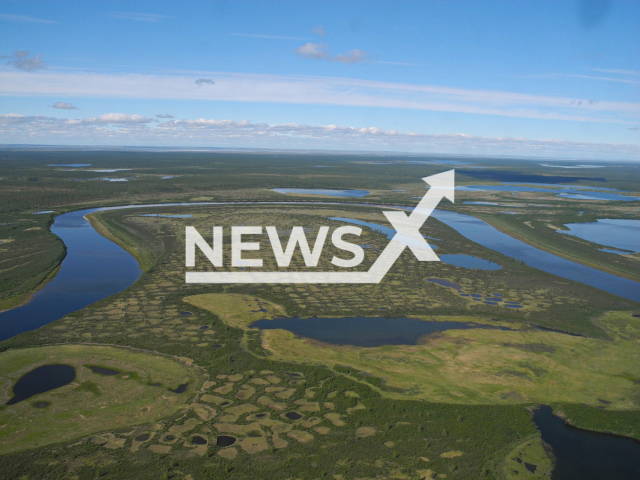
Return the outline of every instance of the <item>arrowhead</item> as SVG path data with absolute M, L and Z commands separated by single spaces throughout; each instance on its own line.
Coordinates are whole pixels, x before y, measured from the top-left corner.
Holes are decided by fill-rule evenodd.
M 434 189 L 440 190 L 441 194 L 452 202 L 454 202 L 455 194 L 455 170 L 454 169 L 434 175 L 422 178 L 423 182 L 424 181 Z

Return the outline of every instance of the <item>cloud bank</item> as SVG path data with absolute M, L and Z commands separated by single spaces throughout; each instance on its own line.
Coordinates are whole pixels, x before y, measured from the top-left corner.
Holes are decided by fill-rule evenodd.
M 46 70 L 30 72 L 0 69 L 0 95 L 15 95 L 108 98 L 168 99 L 331 105 L 437 111 L 546 120 L 624 124 L 635 127 L 640 120 L 640 103 L 601 101 L 589 104 L 588 99 L 524 94 L 501 91 L 477 90 L 432 85 L 374 81 L 334 77 L 292 76 L 214 72 L 208 73 L 213 78 L 200 78 L 215 81 L 215 88 L 200 88 L 191 75 L 178 75 L 103 74 Z
M 31 58 L 28 58 L 30 52 L 26 51 L 18 51 L 14 52 L 11 56 L 4 56 L 0 57 L 1 58 L 10 59 L 5 63 L 20 70 L 27 71 L 32 71 L 46 68 L 46 64 L 41 60 L 41 55 L 39 54 Z
M 361 128 L 336 125 L 317 126 L 293 123 L 279 124 L 253 123 L 247 120 L 185 119 L 167 121 L 156 124 L 153 119 L 134 114 L 111 113 L 95 117 L 70 120 L 54 117 L 0 114 L 0 136 L 4 143 L 167 146 L 193 146 L 340 150 L 397 151 L 416 153 L 440 153 L 553 157 L 567 157 L 589 159 L 640 159 L 640 145 L 601 144 L 550 139 L 542 140 L 502 137 L 496 138 L 475 136 L 459 133 L 441 135 L 421 134 L 370 127 Z

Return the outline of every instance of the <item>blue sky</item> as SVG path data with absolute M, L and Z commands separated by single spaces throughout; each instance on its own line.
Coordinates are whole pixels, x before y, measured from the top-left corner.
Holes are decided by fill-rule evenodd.
M 0 4 L 0 120 L 0 143 L 53 144 L 172 145 L 265 148 L 306 148 L 618 159 L 640 159 L 640 3 L 604 0 L 519 2 L 458 1 L 406 2 L 84 2 L 6 1 Z

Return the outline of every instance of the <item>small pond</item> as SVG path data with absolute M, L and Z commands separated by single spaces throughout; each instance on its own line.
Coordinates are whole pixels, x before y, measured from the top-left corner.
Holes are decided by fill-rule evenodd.
M 339 197 L 360 198 L 368 195 L 371 192 L 363 190 L 343 190 L 321 189 L 313 188 L 309 189 L 301 188 L 273 188 L 272 190 L 278 193 L 286 194 L 289 193 L 310 194 L 332 196 Z
M 39 367 L 25 374 L 17 381 L 13 387 L 13 396 L 6 404 L 11 405 L 27 399 L 39 394 L 70 384 L 76 377 L 76 371 L 74 367 L 66 364 L 53 364 Z
M 218 435 L 216 441 L 216 446 L 221 447 L 225 447 L 233 445 L 236 441 L 235 437 L 223 435 Z
M 195 445 L 205 445 L 208 443 L 207 439 L 199 435 L 193 435 L 191 438 L 191 443 Z
M 121 374 L 122 372 L 112 369 L 99 366 L 91 365 L 85 365 L 86 367 L 96 374 L 106 376 L 113 376 Z
M 565 224 L 570 231 L 558 231 L 558 233 L 572 235 L 588 241 L 626 251 L 627 252 L 617 252 L 613 251 L 612 253 L 619 253 L 640 252 L 640 220 L 624 219 L 597 219 L 596 222 L 582 223 L 575 223 Z
M 560 418 L 554 415 L 550 406 L 542 406 L 534 412 L 533 420 L 540 431 L 542 440 L 551 446 L 556 459 L 555 467 L 552 473 L 552 480 L 602 480 L 606 479 L 627 480 L 640 478 L 640 442 L 627 438 L 584 430 L 568 425 Z
M 431 278 L 426 281 L 445 287 L 455 289 L 461 297 L 465 297 L 474 301 L 481 302 L 484 304 L 492 306 L 499 306 L 518 309 L 524 307 L 518 302 L 505 300 L 502 293 L 480 293 L 476 292 L 472 293 L 466 293 L 463 286 L 445 279 Z
M 302 418 L 304 416 L 297 412 L 288 412 L 283 415 L 288 419 L 294 421 Z
M 394 318 L 386 317 L 351 317 L 333 318 L 314 317 L 310 318 L 278 318 L 271 320 L 263 319 L 252 323 L 249 327 L 258 328 L 262 330 L 281 329 L 287 330 L 297 335 L 332 344 L 342 344 L 366 347 L 375 347 L 385 345 L 415 345 L 422 336 L 438 332 L 455 329 L 469 329 L 478 328 L 508 330 L 509 328 L 463 322 L 451 322 L 429 321 L 403 317 Z
M 188 383 L 185 383 L 180 385 L 175 389 L 169 389 L 169 391 L 170 391 L 177 394 L 181 394 L 187 391 Z

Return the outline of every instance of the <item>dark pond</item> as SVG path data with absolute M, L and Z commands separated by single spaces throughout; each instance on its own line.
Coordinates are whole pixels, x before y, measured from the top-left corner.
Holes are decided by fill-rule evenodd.
M 170 391 L 177 394 L 181 394 L 187 391 L 188 383 L 187 383 L 179 385 L 176 389 L 169 389 L 169 391 Z
M 582 430 L 568 425 L 560 418 L 554 415 L 550 406 L 542 406 L 534 412 L 533 421 L 541 432 L 542 440 L 551 446 L 556 459 L 556 464 L 552 474 L 552 480 L 602 480 L 606 479 L 627 480 L 640 478 L 640 443 L 628 438 Z
M 288 412 L 284 414 L 285 417 L 290 420 L 298 420 L 302 418 L 304 416 L 297 412 Z
M 206 445 L 208 440 L 203 437 L 198 435 L 195 435 L 191 437 L 191 443 L 197 445 Z
M 232 445 L 236 442 L 236 438 L 231 436 L 222 435 L 218 436 L 217 435 L 216 444 L 219 447 L 226 447 Z
M 84 365 L 89 369 L 90 369 L 93 373 L 101 375 L 110 376 L 118 375 L 122 373 L 120 371 L 103 367 L 90 365 Z
M 508 330 L 508 328 L 462 322 L 449 322 L 427 321 L 403 317 L 396 318 L 382 317 L 358 317 L 328 318 L 315 317 L 311 318 L 278 318 L 271 320 L 264 319 L 253 322 L 250 326 L 263 330 L 274 329 L 284 329 L 300 336 L 312 338 L 327 343 L 352 345 L 366 347 L 373 347 L 385 345 L 414 345 L 420 337 L 437 332 L 454 329 L 463 329 L 482 328 Z
M 293 193 L 312 194 L 332 196 L 338 197 L 359 198 L 363 197 L 369 194 L 369 191 L 359 190 L 340 190 L 322 189 L 286 188 L 273 188 L 272 190 L 276 192 L 285 194 L 288 193 Z
M 47 392 L 71 383 L 76 377 L 76 371 L 74 367 L 66 364 L 53 364 L 39 367 L 25 374 L 17 381 L 13 387 L 13 392 L 14 396 L 7 402 L 7 405 L 12 405 L 41 393 Z
M 138 441 L 142 442 L 146 441 L 150 438 L 150 434 L 146 433 L 144 434 L 142 434 L 135 437 L 135 440 Z

